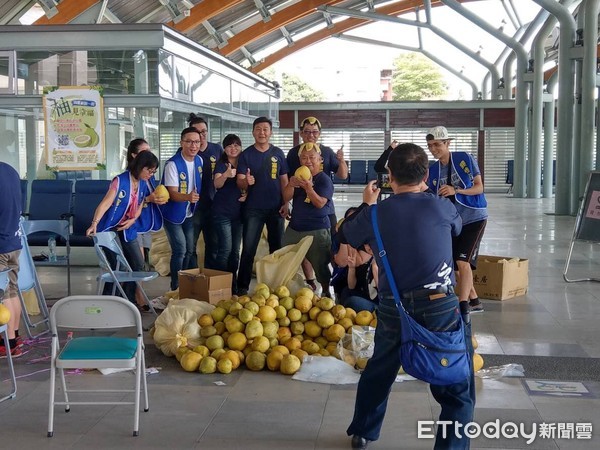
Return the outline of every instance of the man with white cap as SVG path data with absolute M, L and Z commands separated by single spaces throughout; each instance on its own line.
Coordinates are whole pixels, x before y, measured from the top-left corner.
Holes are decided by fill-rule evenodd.
M 431 166 L 429 170 L 428 186 L 434 193 L 448 198 L 453 202 L 463 221 L 463 226 L 461 234 L 453 239 L 453 247 L 454 259 L 459 276 L 459 284 L 457 293 L 460 301 L 469 301 L 472 313 L 483 311 L 483 307 L 473 287 L 473 275 L 472 271 L 476 266 L 480 243 L 484 232 L 488 217 L 487 206 L 481 174 L 477 163 L 470 154 L 460 151 L 450 152 L 450 139 L 447 128 L 440 126 L 436 126 L 428 131 L 426 138 L 429 151 L 438 161 Z

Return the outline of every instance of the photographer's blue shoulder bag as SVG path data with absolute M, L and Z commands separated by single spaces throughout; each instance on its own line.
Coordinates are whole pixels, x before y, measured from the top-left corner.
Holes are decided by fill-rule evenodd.
M 470 356 L 467 350 L 463 320 L 459 318 L 459 326 L 457 330 L 440 332 L 428 330 L 413 319 L 405 309 L 401 301 L 400 297 L 383 244 L 377 221 L 377 205 L 373 205 L 371 209 L 371 218 L 375 236 L 379 250 L 379 255 L 383 263 L 401 320 L 401 345 L 399 350 L 402 367 L 407 374 L 434 385 L 448 385 L 462 382 L 470 376 Z

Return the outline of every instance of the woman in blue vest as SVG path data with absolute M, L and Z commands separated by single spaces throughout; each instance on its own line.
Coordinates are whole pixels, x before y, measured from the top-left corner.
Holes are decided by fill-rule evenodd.
M 165 205 L 161 206 L 164 222 L 164 226 L 172 251 L 170 263 L 171 289 L 174 290 L 178 288 L 178 272 L 181 270 L 197 268 L 197 261 L 194 257 L 196 244 L 194 237 L 194 225 L 193 216 L 200 197 L 202 187 L 203 161 L 198 154 L 201 143 L 201 135 L 195 127 L 188 127 L 182 131 L 180 143 L 181 150 L 168 160 L 165 166 L 161 183 L 169 190 L 170 200 Z
M 223 141 L 224 153 L 216 165 L 214 172 L 214 184 L 216 191 L 211 212 L 211 228 L 214 235 L 213 239 L 218 243 L 212 268 L 233 273 L 232 292 L 237 294 L 237 273 L 239 265 L 242 236 L 242 206 L 246 198 L 246 193 L 241 191 L 236 182 L 236 173 L 239 157 L 241 153 L 241 140 L 236 134 L 228 134 Z
M 136 222 L 141 214 L 146 197 L 151 194 L 146 181 L 153 177 L 159 163 L 157 158 L 153 153 L 146 151 L 137 156 L 127 170 L 113 179 L 106 195 L 95 210 L 91 225 L 86 232 L 89 237 L 97 232 L 112 231 L 116 232 L 122 247 L 124 255 L 133 271 L 139 271 L 143 270 L 144 261 L 137 238 L 138 229 Z M 135 296 L 136 284 L 132 282 L 123 283 L 123 288 L 128 298 L 132 303 L 136 303 Z M 116 265 L 115 255 L 110 252 L 106 255 L 111 263 Z M 105 286 L 105 292 L 112 292 L 112 286 Z

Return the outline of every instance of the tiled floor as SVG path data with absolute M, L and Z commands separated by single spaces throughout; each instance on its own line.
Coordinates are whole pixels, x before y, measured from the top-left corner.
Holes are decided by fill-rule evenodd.
M 531 449 L 600 449 L 600 395 L 599 344 L 600 292 L 595 282 L 564 283 L 562 273 L 575 218 L 552 215 L 552 200 L 514 199 L 499 195 L 489 195 L 490 216 L 481 254 L 523 257 L 530 260 L 529 291 L 526 296 L 501 302 L 484 300 L 485 312 L 472 317 L 484 360 L 510 363 L 513 356 L 524 364 L 525 378 L 477 378 L 476 422 L 481 425 L 498 420 L 499 425 L 524 424 L 527 434 L 537 425 L 538 434 L 529 446 L 524 437 L 477 437 L 472 442 L 472 448 Z M 0 404 L 1 449 L 54 448 L 285 449 L 350 449 L 350 440 L 344 433 L 352 416 L 356 385 L 330 385 L 295 381 L 280 374 L 239 370 L 227 376 L 183 373 L 175 360 L 163 357 L 147 337 L 147 366 L 159 368 L 159 374 L 149 375 L 150 412 L 141 414 L 140 437 L 132 437 L 130 409 L 122 406 L 76 407 L 67 415 L 57 406 L 54 438 L 47 438 L 48 381 L 47 342 L 31 344 L 29 353 L 15 362 L 19 377 L 17 397 Z M 417 420 L 435 420 L 439 409 L 424 383 L 407 381 L 394 385 L 380 441 L 369 444 L 372 449 L 424 449 L 433 447 L 433 440 L 417 438 Z M 595 245 L 577 243 L 572 265 L 575 275 L 597 276 L 599 265 Z M 46 295 L 52 299 L 65 295 L 65 281 L 61 269 L 40 269 L 41 281 Z M 92 293 L 95 287 L 96 268 L 79 267 L 74 270 L 73 293 Z M 69 374 L 68 383 L 101 384 L 108 378 L 129 381 L 131 374 L 102 375 L 92 372 Z M 581 382 L 586 391 L 581 395 L 570 385 L 547 383 L 542 386 L 555 391 L 535 395 L 525 385 L 526 379 L 533 386 L 542 385 L 534 380 Z M 360 193 L 337 194 L 338 216 L 349 206 L 360 203 Z M 147 284 L 149 295 L 161 295 L 169 285 L 166 277 Z M 577 423 L 593 426 L 590 440 L 575 438 Z M 0 390 L 8 389 L 5 366 L 0 360 Z M 542 423 L 551 424 L 546 438 L 541 433 Z M 537 378 L 528 378 L 528 368 Z M 144 320 L 149 323 L 152 316 L 145 315 Z

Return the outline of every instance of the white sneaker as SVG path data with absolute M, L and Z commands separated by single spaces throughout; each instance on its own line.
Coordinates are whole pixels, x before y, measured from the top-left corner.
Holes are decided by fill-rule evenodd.
M 165 298 L 161 296 L 150 300 L 150 302 L 152 306 L 155 310 L 164 310 L 167 306 L 164 302 Z

